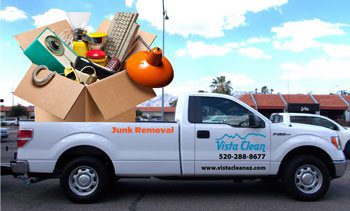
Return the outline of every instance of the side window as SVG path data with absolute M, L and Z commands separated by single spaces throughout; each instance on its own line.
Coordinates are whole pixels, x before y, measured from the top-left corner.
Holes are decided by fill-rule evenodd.
M 189 117 L 190 123 L 192 117 L 192 123 L 201 123 L 228 124 L 235 127 L 249 127 L 249 110 L 245 108 L 237 103 L 228 99 L 223 98 L 207 97 L 192 97 L 192 101 L 190 97 L 190 104 Z M 190 114 L 191 111 L 195 114 Z
M 309 124 L 311 124 L 309 119 L 307 117 L 301 116 L 290 116 L 290 121 L 293 123 Z
M 325 127 L 332 130 L 338 130 L 338 128 L 336 125 L 329 121 L 325 119 L 317 117 L 313 117 L 299 116 L 291 116 L 290 118 L 291 122 L 296 123 L 308 124 L 312 125 Z
M 274 123 L 278 123 L 283 122 L 283 116 L 281 115 L 276 115 L 278 114 L 271 116 L 271 121 Z
M 339 130 L 337 126 L 333 123 L 325 119 L 321 118 L 316 118 L 319 126 L 322 126 L 332 130 Z

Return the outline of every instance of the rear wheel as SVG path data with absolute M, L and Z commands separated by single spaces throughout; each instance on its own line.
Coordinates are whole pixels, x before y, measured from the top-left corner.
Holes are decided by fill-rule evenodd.
M 60 182 L 62 188 L 67 197 L 71 200 L 78 203 L 86 203 L 93 202 L 101 198 L 107 189 L 110 184 L 111 180 L 111 176 L 106 165 L 98 159 L 90 157 L 84 156 L 75 159 L 68 163 L 64 169 L 61 175 Z
M 303 155 L 294 158 L 290 160 L 284 170 L 282 179 L 285 187 L 288 192 L 295 198 L 302 201 L 312 201 L 317 200 L 323 197 L 327 192 L 329 188 L 330 184 L 330 176 L 329 171 L 324 163 L 320 160 L 312 156 L 307 155 Z

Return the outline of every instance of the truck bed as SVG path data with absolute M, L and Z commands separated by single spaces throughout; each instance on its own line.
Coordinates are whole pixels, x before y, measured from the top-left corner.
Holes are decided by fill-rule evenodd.
M 111 159 L 114 164 L 117 175 L 126 176 L 130 175 L 147 176 L 147 175 L 172 176 L 181 174 L 179 150 L 180 146 L 179 129 L 179 124 L 175 122 L 170 123 L 164 122 L 140 122 L 134 123 L 100 122 L 73 122 L 69 123 L 61 122 L 49 122 L 45 123 L 31 122 L 21 122 L 20 129 L 33 129 L 33 139 L 22 148 L 19 149 L 19 155 L 18 159 L 24 158 L 28 160 L 31 172 L 50 173 L 54 170 L 55 164 L 61 154 L 66 150 L 76 146 L 86 145 L 96 147 L 104 151 Z

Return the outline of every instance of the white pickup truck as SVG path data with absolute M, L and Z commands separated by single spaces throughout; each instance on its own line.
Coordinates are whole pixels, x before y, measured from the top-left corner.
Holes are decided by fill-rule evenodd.
M 292 124 L 296 123 L 313 125 L 320 126 L 330 129 L 336 132 L 338 136 L 340 143 L 341 146 L 344 152 L 346 158 L 350 159 L 350 130 L 342 126 L 338 123 L 324 116 L 320 115 L 304 113 L 275 113 L 271 115 L 270 119 L 273 123 L 277 123 L 282 122 L 286 124 Z
M 153 177 L 166 179 L 189 178 L 204 179 L 208 178 L 241 180 L 246 179 L 281 179 L 287 191 L 297 199 L 309 201 L 321 198 L 328 190 L 331 179 L 340 177 L 346 172 L 346 162 L 335 132 L 321 127 L 298 124 L 291 126 L 279 123 L 275 124 L 252 108 L 231 96 L 205 93 L 195 93 L 179 97 L 175 116 L 176 122 L 98 123 L 35 123 L 25 122 L 21 123 L 19 133 L 17 159 L 11 163 L 12 172 L 19 177 L 30 181 L 36 178 L 60 178 L 60 183 L 67 197 L 73 201 L 83 203 L 93 201 L 101 197 L 116 178 L 129 177 Z

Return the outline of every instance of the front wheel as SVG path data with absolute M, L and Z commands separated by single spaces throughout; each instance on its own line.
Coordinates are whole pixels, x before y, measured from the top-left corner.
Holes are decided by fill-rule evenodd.
M 93 202 L 99 199 L 105 192 L 111 181 L 111 176 L 106 165 L 98 159 L 84 156 L 75 159 L 68 163 L 64 169 L 61 175 L 60 182 L 62 188 L 66 196 L 71 200 L 77 203 L 86 203 Z
M 344 151 L 344 152 L 346 159 L 350 159 L 350 139 L 345 146 Z
M 305 201 L 312 201 L 317 200 L 323 197 L 327 192 L 329 188 L 330 184 L 330 176 L 329 171 L 324 163 L 320 160 L 312 156 L 307 155 L 303 155 L 294 158 L 289 161 L 283 173 L 283 182 L 286 189 L 292 196 L 298 200 Z

